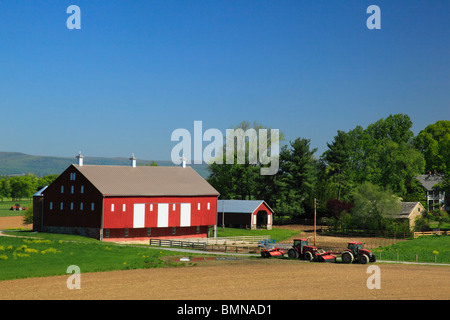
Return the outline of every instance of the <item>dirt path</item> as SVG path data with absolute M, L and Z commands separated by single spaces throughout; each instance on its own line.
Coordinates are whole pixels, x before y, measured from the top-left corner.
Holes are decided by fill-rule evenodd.
M 234 261 L 204 261 L 193 267 L 121 271 L 81 274 L 81 290 L 69 290 L 66 285 L 69 275 L 65 276 L 4 281 L 0 282 L 0 299 L 119 299 L 204 300 L 242 300 L 335 299 L 347 300 L 354 299 L 396 299 L 423 299 L 430 300 L 441 299 L 446 300 L 450 299 L 450 267 L 397 265 L 379 265 L 381 289 L 368 289 L 366 284 L 369 276 L 366 265 L 322 264 L 288 260 L 257 260 Z

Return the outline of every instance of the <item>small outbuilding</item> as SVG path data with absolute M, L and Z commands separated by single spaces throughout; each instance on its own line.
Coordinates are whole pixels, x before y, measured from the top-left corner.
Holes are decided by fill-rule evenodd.
M 407 220 L 408 220 L 410 229 L 412 230 L 414 228 L 416 219 L 422 216 L 422 215 L 425 211 L 425 209 L 423 205 L 419 202 L 401 202 L 402 209 L 401 213 L 396 215 L 392 215 L 392 218 Z
M 255 229 L 260 228 L 264 228 L 270 230 L 272 229 L 273 217 L 274 212 L 264 200 L 217 200 L 217 212 L 218 214 L 217 221 L 220 226 L 224 223 L 227 227 Z

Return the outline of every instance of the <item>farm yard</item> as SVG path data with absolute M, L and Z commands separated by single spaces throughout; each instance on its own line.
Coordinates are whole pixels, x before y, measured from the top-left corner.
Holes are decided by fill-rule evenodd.
M 222 259 L 192 259 L 184 264 L 179 262 L 180 253 L 164 252 L 162 260 L 157 253 L 159 266 L 135 269 L 122 263 L 121 270 L 101 272 L 87 272 L 85 267 L 81 267 L 81 290 L 67 290 L 66 282 L 69 276 L 64 270 L 57 276 L 40 277 L 1 281 L 0 292 L 0 299 L 150 299 L 173 300 L 183 299 L 198 300 L 241 300 L 338 299 L 342 300 L 363 299 L 401 300 L 406 299 L 449 300 L 450 268 L 441 266 L 393 264 L 378 264 L 381 272 L 381 290 L 368 290 L 366 283 L 368 278 L 367 265 L 322 264 L 286 259 L 241 258 L 236 260 Z M 15 228 L 23 228 L 21 217 L 0 217 L 0 229 Z M 334 237 L 317 236 L 318 244 L 344 246 L 349 239 Z M 38 244 L 42 246 L 41 250 L 48 250 L 46 241 L 23 239 L 17 243 L 27 246 L 21 248 L 38 248 Z M 140 248 L 134 248 L 137 261 L 150 257 Z M 312 236 L 300 226 L 288 226 L 301 236 Z M 57 250 L 62 250 L 54 239 L 52 246 Z M 289 243 L 296 235 L 282 241 Z M 109 249 L 111 253 L 112 244 L 102 246 Z M 2 237 L 0 245 L 7 240 Z M 98 243 L 94 239 L 87 242 Z M 150 252 L 162 252 L 146 249 Z M 366 244 L 372 239 L 365 239 Z

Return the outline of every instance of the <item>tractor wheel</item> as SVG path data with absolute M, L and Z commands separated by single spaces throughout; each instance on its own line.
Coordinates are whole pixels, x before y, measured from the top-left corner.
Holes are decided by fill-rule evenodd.
M 367 255 L 363 254 L 359 257 L 359 262 L 362 264 L 367 264 L 369 261 L 369 259 Z
M 370 257 L 370 262 L 374 263 L 375 261 L 376 263 L 376 258 L 375 254 L 372 254 L 371 259 Z
M 305 252 L 304 255 L 304 259 L 308 261 L 312 261 L 313 260 L 313 256 L 311 252 L 307 251 L 309 252 Z
M 293 258 L 297 259 L 299 258 L 299 254 L 298 254 L 297 250 L 296 250 L 292 248 L 288 250 L 288 256 L 289 258 Z
M 352 263 L 353 261 L 353 254 L 351 252 L 347 251 L 343 253 L 341 259 L 342 257 L 342 262 L 345 263 Z

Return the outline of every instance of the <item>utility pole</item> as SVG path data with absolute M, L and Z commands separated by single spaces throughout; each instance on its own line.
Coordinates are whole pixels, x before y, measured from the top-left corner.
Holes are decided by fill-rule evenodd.
M 222 231 L 225 231 L 224 218 L 224 199 L 222 202 Z
M 314 246 L 316 246 L 316 206 L 317 208 L 316 203 L 316 198 L 314 198 Z

